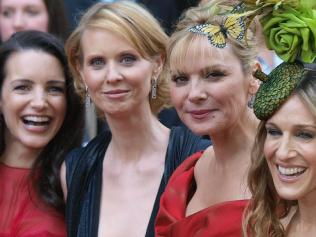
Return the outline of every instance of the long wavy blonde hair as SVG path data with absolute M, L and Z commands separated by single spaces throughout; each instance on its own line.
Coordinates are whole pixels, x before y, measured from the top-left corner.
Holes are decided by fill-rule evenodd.
M 280 220 L 288 215 L 292 207 L 297 205 L 297 200 L 287 200 L 283 199 L 277 194 L 270 171 L 263 152 L 264 145 L 267 133 L 265 127 L 265 121 L 262 121 L 259 126 L 251 158 L 251 165 L 248 177 L 248 185 L 252 194 L 252 198 L 244 213 L 243 228 L 243 235 L 246 237 L 250 236 L 257 237 L 285 237 L 285 229 Z M 316 70 L 309 70 L 293 93 L 297 94 L 305 105 L 308 107 L 312 114 L 316 117 Z

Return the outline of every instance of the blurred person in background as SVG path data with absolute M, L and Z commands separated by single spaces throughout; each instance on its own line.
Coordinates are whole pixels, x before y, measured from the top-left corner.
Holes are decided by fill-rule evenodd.
M 56 36 L 61 39 L 65 40 L 69 31 L 64 6 L 64 0 L 0 0 L 0 32 L 1 42 L 5 41 L 10 38 L 13 33 L 25 30 L 36 30 L 50 33 Z

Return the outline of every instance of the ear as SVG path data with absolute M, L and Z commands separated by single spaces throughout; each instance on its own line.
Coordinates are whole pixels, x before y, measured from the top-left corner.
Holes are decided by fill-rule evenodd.
M 158 78 L 162 71 L 165 60 L 165 57 L 161 55 L 159 55 L 155 57 L 153 63 L 154 63 L 153 70 L 153 76 L 154 76 Z
M 255 71 L 259 69 L 261 70 L 261 66 L 259 62 L 256 62 L 253 67 L 252 73 L 250 78 L 249 91 L 248 91 L 250 95 L 255 95 L 260 85 L 260 83 L 259 79 L 255 78 L 253 75 Z

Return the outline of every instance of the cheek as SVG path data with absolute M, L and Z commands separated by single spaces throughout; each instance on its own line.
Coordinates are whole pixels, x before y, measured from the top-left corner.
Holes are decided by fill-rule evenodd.
M 170 95 L 172 104 L 176 107 L 180 107 L 184 102 L 186 97 L 186 92 L 184 88 L 182 87 L 176 87 L 175 85 L 171 84 L 170 87 Z
M 0 20 L 0 36 L 2 41 L 4 41 L 8 40 L 13 32 L 13 28 L 8 24 L 1 19 Z
M 268 163 L 272 160 L 272 157 L 274 152 L 273 152 L 274 150 L 272 142 L 268 140 L 266 140 L 264 144 L 263 151 L 263 153 Z
M 61 113 L 66 114 L 67 108 L 67 101 L 66 97 L 64 97 L 60 100 L 59 105 L 59 109 Z
M 48 20 L 45 20 L 45 17 L 43 21 L 42 18 L 35 21 L 36 20 L 30 20 L 28 28 L 28 30 L 32 30 L 32 29 L 44 32 L 48 32 L 49 29 L 48 24 Z
M 82 78 L 85 84 L 88 86 L 90 92 L 91 90 L 93 91 L 99 87 L 103 82 L 105 77 L 101 71 L 93 71 L 93 72 L 89 70 L 85 69 L 84 69 L 82 74 Z

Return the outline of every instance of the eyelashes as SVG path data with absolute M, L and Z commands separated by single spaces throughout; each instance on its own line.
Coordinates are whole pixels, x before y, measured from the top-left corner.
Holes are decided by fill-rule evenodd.
M 207 71 L 203 72 L 200 76 L 201 79 L 212 82 L 215 82 L 221 79 L 227 75 L 225 72 L 217 70 L 212 70 L 214 71 Z M 190 75 L 183 73 L 178 73 L 180 74 L 175 74 L 171 77 L 171 81 L 177 84 L 178 85 L 184 85 L 190 81 Z

